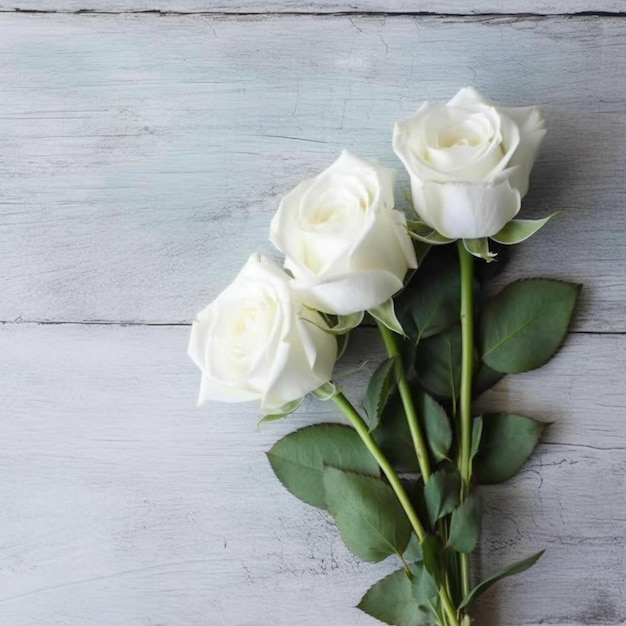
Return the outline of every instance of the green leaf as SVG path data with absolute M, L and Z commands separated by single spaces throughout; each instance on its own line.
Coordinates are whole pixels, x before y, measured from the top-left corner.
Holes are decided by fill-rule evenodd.
M 411 563 L 422 559 L 422 549 L 419 540 L 414 533 L 411 536 L 404 553 L 402 557 L 405 561 Z
M 402 336 L 406 336 L 401 324 L 396 316 L 394 308 L 394 301 L 392 297 L 379 306 L 368 310 L 368 313 L 376 320 L 381 323 L 393 332 Z
M 444 398 L 453 398 L 458 397 L 460 385 L 461 369 L 461 330 L 459 325 L 451 328 L 420 342 L 417 346 L 415 360 L 415 370 L 422 387 L 432 395 Z
M 501 579 L 524 572 L 535 564 L 543 554 L 543 550 L 527 558 L 505 568 L 500 571 L 479 584 L 466 595 L 459 607 L 461 609 L 467 606 L 480 595 Z
M 496 254 L 491 252 L 489 249 L 489 245 L 488 238 L 478 238 L 476 239 L 463 239 L 463 243 L 466 250 L 472 255 L 482 259 L 489 263 L 495 260 Z
M 509 245 L 520 243 L 526 240 L 538 231 L 554 217 L 560 213 L 556 212 L 545 218 L 537 220 L 523 219 L 517 220 L 513 220 L 508 223 L 496 234 L 490 237 L 495 241 L 502 244 Z
M 462 596 L 459 566 L 458 553 L 452 550 L 446 550 L 444 553 L 443 566 L 446 573 L 446 578 L 449 589 L 450 598 L 454 606 L 455 606 L 459 603 Z
M 380 422 L 380 419 L 395 381 L 395 358 L 389 358 L 381 363 L 371 376 L 363 402 L 363 406 L 368 420 L 368 424 L 370 431 L 375 429 Z
M 422 561 L 418 561 L 410 566 L 412 577 L 413 594 L 419 605 L 425 608 L 428 606 L 428 601 L 438 595 L 438 589 L 435 580 L 425 567 Z
M 431 245 L 425 242 L 414 240 L 412 241 L 415 251 L 418 268 L 422 264 L 424 260 L 427 256 L 431 249 Z
M 419 470 L 416 454 L 400 394 L 396 391 L 390 395 L 381 415 L 381 420 L 373 434 L 380 448 L 393 465 L 402 471 L 411 472 Z M 425 393 L 417 390 L 412 393 L 413 399 L 420 423 L 426 435 L 427 442 L 434 460 L 438 462 L 446 458 L 452 441 L 452 433 L 450 423 L 445 411 L 432 397 Z
M 411 472 L 418 471 L 417 458 L 400 396 L 397 391 L 391 394 L 382 414 L 381 420 L 377 428 L 372 433 L 375 440 L 383 453 L 394 467 L 400 471 Z
M 481 362 L 473 377 L 472 386 L 473 397 L 481 394 L 492 387 L 504 377 L 504 373 L 493 370 L 484 363 Z
M 450 547 L 458 552 L 469 553 L 476 547 L 480 534 L 480 528 L 482 509 L 482 505 L 479 495 L 470 495 L 452 512 L 449 535 L 447 546 Z
M 408 234 L 414 239 L 418 241 L 432 245 L 439 245 L 451 243 L 454 239 L 447 238 L 439 233 L 433 228 L 418 220 L 407 220 Z
M 442 469 L 431 475 L 425 485 L 424 492 L 424 496 L 430 522 L 433 526 L 436 521 L 453 510 L 458 505 L 461 485 L 461 480 L 458 473 Z
M 271 413 L 266 414 L 258 421 L 257 425 L 281 419 L 285 417 L 293 412 L 299 407 L 302 402 L 303 398 L 300 398 L 295 400 L 284 405 L 278 409 Z
M 442 567 L 443 559 L 443 551 L 440 543 L 437 537 L 433 535 L 425 535 L 422 540 L 421 544 L 423 555 L 423 563 L 425 568 L 431 575 L 436 583 L 440 583 L 444 581 L 445 577 Z
M 427 441 L 432 454 L 436 462 L 446 459 L 452 442 L 452 432 L 449 419 L 444 409 L 432 397 L 425 393 L 414 394 L 415 405 L 420 421 L 423 423 Z
M 460 278 L 457 258 L 446 253 L 447 249 L 441 248 L 432 251 L 417 271 L 407 286 L 396 299 L 396 311 L 403 328 L 408 335 L 419 340 L 432 336 L 458 323 L 460 304 Z
M 267 456 L 273 470 L 280 481 L 292 494 L 309 504 L 322 508 L 326 508 L 323 480 L 324 465 L 332 465 L 339 468 L 373 476 L 380 476 L 379 467 L 355 431 L 350 427 L 338 424 L 319 424 L 306 427 L 290 434 L 280 440 L 268 451 Z
M 482 484 L 495 484 L 503 482 L 514 475 L 532 452 L 545 428 L 549 425 L 524 416 L 506 413 L 497 413 L 483 415 L 483 428 L 480 446 L 474 461 L 474 473 L 478 482 Z
M 507 373 L 516 373 L 537 368 L 547 362 L 557 351 L 565 338 L 578 296 L 580 285 L 545 279 L 529 279 L 516 282 L 508 286 L 497 296 L 486 303 L 482 315 L 480 327 L 482 357 L 484 362 L 494 370 Z
M 482 436 L 483 426 L 483 416 L 479 416 L 474 418 L 472 426 L 471 450 L 471 454 L 470 458 L 474 459 L 479 450 L 479 448 Z
M 406 574 L 404 570 L 398 570 L 374 584 L 365 594 L 358 605 L 359 609 L 369 615 L 387 624 L 398 626 L 435 626 L 435 621 L 430 610 L 420 604 L 419 596 L 422 591 L 422 585 L 424 569 L 422 565 L 415 564 L 410 566 L 411 580 Z
M 411 533 L 410 523 L 391 487 L 381 479 L 351 472 L 328 466 L 324 470 L 323 477 L 325 496 L 329 511 L 335 520 L 345 544 L 352 552 L 365 561 L 378 562 L 392 554 L 402 554 L 407 546 Z

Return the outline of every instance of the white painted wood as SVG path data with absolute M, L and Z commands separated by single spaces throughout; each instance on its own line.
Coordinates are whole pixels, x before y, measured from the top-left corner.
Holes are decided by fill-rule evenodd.
M 214 13 L 218 12 L 238 14 L 245 13 L 291 12 L 302 13 L 372 12 L 395 13 L 432 13 L 464 15 L 483 14 L 526 14 L 551 15 L 600 12 L 605 13 L 624 13 L 624 0 L 518 0 L 514 3 L 503 0 L 387 0 L 361 0 L 348 2 L 344 0 L 311 1 L 305 0 L 236 0 L 177 0 L 173 2 L 169 0 L 14 0 L 0 2 L 0 10 L 8 11 L 16 10 L 72 12 L 83 11 L 93 12 L 160 11 L 167 13 Z
M 360 563 L 346 551 L 326 515 L 295 500 L 275 480 L 262 453 L 280 436 L 312 421 L 339 419 L 332 405 L 312 401 L 290 419 L 257 428 L 255 408 L 247 405 L 213 405 L 199 410 L 194 406 L 199 374 L 185 356 L 188 327 L 146 327 L 8 324 L 0 327 L 2 402 L 0 437 L 0 623 L 15 626 L 55 625 L 72 626 L 267 626 L 373 625 L 378 623 L 352 608 L 367 586 L 396 566 L 390 561 L 376 566 Z M 557 357 L 540 372 L 503 381 L 495 393 L 497 403 L 560 421 L 517 478 L 506 485 L 483 490 L 488 504 L 480 560 L 482 574 L 539 549 L 548 548 L 545 557 L 529 573 L 501 584 L 484 599 L 479 625 L 622 625 L 626 617 L 624 590 L 624 473 L 626 469 L 626 433 L 622 386 L 626 347 L 624 336 L 573 335 Z M 354 367 L 377 343 L 372 330 L 356 335 L 344 367 Z M 364 389 L 366 371 L 345 382 L 355 401 Z
M 0 14 L 0 285 L 0 320 L 186 322 L 228 283 L 251 251 L 268 251 L 267 228 L 280 197 L 301 179 L 322 170 L 345 147 L 399 168 L 390 146 L 392 121 L 414 110 L 423 99 L 446 100 L 462 85 L 473 84 L 500 103 L 542 104 L 550 130 L 525 207 L 526 216 L 540 216 L 559 208 L 564 214 L 532 240 L 518 247 L 512 273 L 558 277 L 586 284 L 575 328 L 584 331 L 624 331 L 626 218 L 623 174 L 626 168 L 623 58 L 626 53 L 623 20 L 610 18 L 497 19 L 331 16 L 216 17 L 99 16 Z

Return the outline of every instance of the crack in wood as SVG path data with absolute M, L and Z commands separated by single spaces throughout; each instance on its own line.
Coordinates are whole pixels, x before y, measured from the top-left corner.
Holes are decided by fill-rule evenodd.
M 163 322 L 151 321 L 109 320 L 49 320 L 27 319 L 18 318 L 10 320 L 0 320 L 0 326 L 21 325 L 53 326 L 60 325 L 110 326 L 129 326 L 168 327 L 191 326 L 191 322 L 183 321 L 167 321 Z M 584 331 L 572 330 L 567 333 L 573 335 L 608 336 L 621 336 L 626 335 L 626 331 Z M 366 323 L 361 327 L 365 329 L 375 329 L 375 325 Z
M 585 18 L 589 17 L 602 18 L 621 18 L 626 17 L 626 11 L 580 11 L 568 13 L 537 13 L 533 12 L 513 13 L 476 12 L 466 13 L 451 13 L 431 11 L 407 11 L 401 12 L 348 10 L 344 11 L 323 12 L 301 11 L 241 11 L 184 11 L 153 9 L 112 11 L 99 9 L 84 9 L 70 10 L 7 8 L 0 7 L 0 14 L 53 15 L 151 15 L 168 17 L 189 16 L 237 17 L 245 18 L 250 17 L 348 17 L 371 18 L 417 17 L 468 20 L 495 19 L 517 19 L 521 20 L 534 19 Z

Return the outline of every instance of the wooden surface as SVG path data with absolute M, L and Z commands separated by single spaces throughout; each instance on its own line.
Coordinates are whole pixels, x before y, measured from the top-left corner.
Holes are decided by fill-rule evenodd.
M 526 274 L 558 277 L 584 283 L 581 307 L 563 351 L 546 369 L 502 381 L 485 401 L 557 422 L 521 474 L 504 486 L 486 489 L 487 512 L 478 568 L 484 575 L 515 558 L 546 547 L 548 553 L 530 573 L 496 586 L 483 600 L 478 626 L 626 624 L 625 528 L 626 414 L 624 407 L 625 321 L 626 25 L 619 2 L 519 2 L 515 11 L 563 14 L 587 10 L 602 15 L 468 16 L 475 12 L 502 12 L 503 2 L 393 2 L 380 16 L 381 3 L 248 2 L 233 8 L 218 2 L 0 2 L 0 213 L 0 571 L 0 624 L 10 626 L 288 626 L 373 626 L 376 622 L 352 608 L 368 585 L 395 566 L 361 564 L 346 551 L 326 516 L 289 496 L 274 478 L 262 453 L 280 436 L 312 421 L 339 419 L 332 406 L 311 401 L 291 419 L 257 429 L 253 406 L 194 407 L 199 376 L 185 354 L 190 318 L 229 282 L 251 250 L 267 251 L 268 222 L 282 194 L 329 163 L 343 147 L 401 169 L 390 148 L 392 122 L 426 99 L 444 100 L 469 83 L 503 104 L 541 104 L 550 128 L 524 209 L 529 217 L 559 209 L 564 212 L 531 241 L 519 246 L 501 282 Z M 369 330 L 355 336 L 345 367 L 358 364 L 376 343 Z M 358 402 L 366 376 L 355 376 L 351 395 Z M 463 13 L 457 17 L 401 15 L 405 12 Z M 124 13 L 149 9 L 175 11 L 170 15 Z M 120 14 L 73 14 L 83 8 Z M 274 15 L 247 16 L 223 14 L 263 11 Z M 361 15 L 314 15 L 327 10 Z
M 415 14 L 428 13 L 453 15 L 508 14 L 567 15 L 576 14 L 611 13 L 615 14 L 624 13 L 624 0 L 517 0 L 513 3 L 502 0 L 360 0 L 347 3 L 343 0 L 242 0 L 235 2 L 231 0 L 16 0 L 9 1 L 1 0 L 0 11 L 40 11 L 113 13 L 122 12 L 162 12 L 168 14 L 191 13 L 221 13 L 232 14 L 255 13 L 360 13 L 376 12 L 395 14 Z

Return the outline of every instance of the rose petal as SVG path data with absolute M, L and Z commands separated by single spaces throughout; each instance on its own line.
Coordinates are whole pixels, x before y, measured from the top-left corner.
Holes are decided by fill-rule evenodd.
M 241 381 L 231 384 L 227 384 L 221 381 L 215 380 L 206 375 L 202 375 L 201 384 L 198 400 L 198 405 L 201 405 L 208 401 L 218 401 L 232 403 L 252 401 L 260 399 L 261 395 L 257 390 L 247 388 Z
M 478 108 L 483 107 L 490 107 L 494 105 L 474 88 L 470 86 L 460 89 L 455 95 L 447 104 L 447 106 L 462 107 L 474 107 Z
M 514 121 L 519 126 L 520 140 L 519 145 L 510 161 L 509 166 L 517 166 L 517 170 L 511 178 L 511 184 L 520 191 L 521 198 L 525 196 L 528 190 L 529 177 L 540 147 L 547 130 L 545 126 L 545 122 L 538 107 L 506 107 L 501 109 L 504 114 Z
M 359 311 L 364 311 L 379 305 L 401 289 L 404 283 L 391 272 L 383 270 L 370 270 L 360 271 L 356 270 L 352 273 L 329 277 L 323 280 L 312 282 L 304 280 L 294 280 L 293 288 L 298 297 L 307 305 L 321 311 L 342 315 L 346 315 Z
M 444 183 L 412 181 L 412 192 L 415 209 L 422 220 L 443 235 L 452 239 L 466 238 L 471 239 L 491 236 L 496 233 L 517 214 L 520 208 L 521 200 L 519 192 L 511 187 L 506 177 L 494 183 Z

